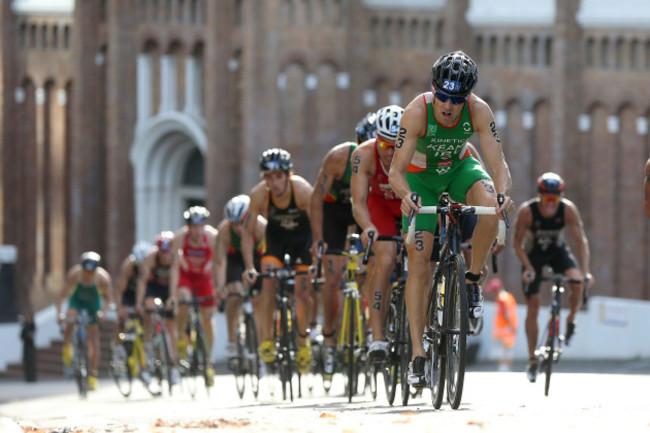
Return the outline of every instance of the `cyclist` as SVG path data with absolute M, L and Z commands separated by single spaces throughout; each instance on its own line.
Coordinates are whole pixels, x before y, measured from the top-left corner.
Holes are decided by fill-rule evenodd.
M 369 232 L 373 231 L 376 236 L 396 236 L 399 230 L 398 221 L 401 215 L 400 208 L 400 198 L 393 190 L 388 181 L 388 175 L 395 149 L 395 142 L 403 109 L 396 105 L 389 105 L 378 110 L 376 116 L 376 138 L 365 141 L 352 154 L 353 163 L 351 180 L 352 206 L 354 218 L 362 230 L 361 237 L 362 242 L 365 246 L 369 239 Z M 379 361 L 388 355 L 388 346 L 383 331 L 383 323 L 389 307 L 391 278 L 396 260 L 396 248 L 394 242 L 377 242 L 373 244 L 374 263 L 369 272 L 367 283 L 369 288 L 370 322 L 373 338 L 369 348 L 369 357 Z
M 536 381 L 537 367 L 537 359 L 534 354 L 538 333 L 537 319 L 540 305 L 539 285 L 543 266 L 550 266 L 555 273 L 563 273 L 566 277 L 577 280 L 589 278 L 589 286 L 594 282 L 590 272 L 589 261 L 590 255 L 588 241 L 579 211 L 575 204 L 563 197 L 565 182 L 558 174 L 548 172 L 541 175 L 537 180 L 538 196 L 525 202 L 519 207 L 515 222 L 514 251 L 521 262 L 523 270 L 522 279 L 524 283 L 527 311 L 525 323 L 528 346 L 529 360 L 527 368 L 527 376 L 530 382 Z M 581 302 L 583 289 L 582 284 L 570 284 L 570 311 L 567 317 L 565 343 L 569 345 L 576 328 L 575 317 Z M 562 229 L 568 226 L 577 247 L 580 267 L 576 264 L 576 260 L 562 236 Z M 524 247 L 526 236 L 532 239 L 527 252 Z
M 242 274 L 244 270 L 244 261 L 242 255 L 242 233 L 244 229 L 244 222 L 248 214 L 250 199 L 248 195 L 237 195 L 226 203 L 224 211 L 224 218 L 218 225 L 219 236 L 217 241 L 216 260 L 217 274 L 216 287 L 221 289 L 220 296 L 225 303 L 225 308 L 228 332 L 228 338 L 224 355 L 228 361 L 238 357 L 236 340 L 235 342 L 239 314 L 239 310 L 242 300 L 239 296 L 227 296 L 234 294 L 244 295 L 245 289 L 242 279 Z M 259 268 L 260 259 L 265 247 L 264 236 L 267 222 L 262 216 L 258 215 L 254 230 L 254 265 Z M 261 280 L 257 280 L 250 289 L 253 300 L 254 312 L 257 312 L 259 303 L 257 295 L 261 288 Z
M 204 300 L 199 303 L 199 313 L 206 338 L 208 354 L 211 354 L 214 335 L 212 324 L 212 317 L 215 311 L 215 294 L 213 274 L 214 270 L 213 264 L 217 241 L 218 230 L 207 223 L 210 213 L 204 206 L 192 206 L 183 213 L 186 224 L 175 233 L 172 245 L 172 263 L 170 285 L 170 297 L 174 303 L 177 299 L 184 300 L 191 300 L 192 296 L 201 297 L 213 296 L 212 299 Z M 185 304 L 179 306 L 176 321 L 179 338 L 177 341 L 179 357 L 185 358 L 188 344 L 185 331 L 187 327 L 189 306 Z M 212 367 L 208 365 L 207 372 L 210 385 L 213 381 L 214 371 Z
M 260 163 L 262 179 L 251 191 L 249 213 L 245 223 L 245 230 L 242 237 L 242 253 L 245 265 L 244 280 L 252 285 L 258 277 L 253 258 L 253 238 L 258 214 L 266 217 L 268 221 L 265 234 L 266 240 L 266 251 L 260 263 L 265 273 L 282 266 L 285 253 L 290 254 L 292 267 L 299 272 L 308 269 L 312 259 L 310 252 L 311 234 L 309 219 L 307 211 L 312 190 L 311 184 L 303 178 L 293 173 L 293 166 L 290 153 L 283 149 L 273 148 L 263 152 Z M 301 374 L 307 373 L 311 367 L 312 356 L 307 331 L 312 298 L 310 292 L 309 275 L 298 275 L 295 279 L 296 309 L 298 342 L 297 367 Z M 273 315 L 275 308 L 276 280 L 267 278 L 262 281 L 262 291 L 260 297 L 260 357 L 264 363 L 271 363 L 276 359 L 272 332 Z
M 339 250 L 345 249 L 346 237 L 350 230 L 356 229 L 356 223 L 352 214 L 350 183 L 352 169 L 351 156 L 357 145 L 374 137 L 376 113 L 369 113 L 356 125 L 357 142 L 345 142 L 334 147 L 326 155 L 317 177 L 316 185 L 310 199 L 310 219 L 313 242 L 312 255 L 317 256 L 319 242 L 324 242 L 323 262 L 324 266 L 324 283 L 321 290 L 324 321 L 325 352 L 324 359 L 324 373 L 330 375 L 334 372 L 336 333 L 340 300 L 339 291 L 341 285 L 342 275 L 347 263 L 346 256 L 327 254 L 328 248 Z
M 137 283 L 140 275 L 140 271 L 142 263 L 152 246 L 149 242 L 142 240 L 135 243 L 130 254 L 122 262 L 116 285 L 116 302 L 119 320 L 116 327 L 116 336 L 123 331 L 124 322 L 129 318 L 130 310 L 134 309 L 136 305 L 136 299 Z M 151 378 L 148 371 L 144 370 L 142 373 L 142 377 L 145 382 L 149 382 Z M 153 352 L 150 345 L 146 346 L 147 356 L 152 356 Z
M 644 205 L 647 218 L 650 218 L 650 159 L 648 159 L 645 166 L 644 192 L 645 199 L 644 200 Z
M 97 253 L 90 250 L 81 255 L 79 263 L 70 268 L 67 274 L 66 282 L 56 302 L 57 316 L 59 324 L 65 322 L 64 335 L 63 360 L 64 366 L 68 367 L 72 364 L 73 350 L 71 341 L 72 331 L 72 323 L 77 317 L 80 311 L 86 310 L 89 316 L 88 337 L 88 356 L 91 369 L 88 378 L 88 386 L 91 391 L 97 389 L 97 383 L 98 369 L 101 352 L 99 327 L 98 320 L 102 320 L 106 309 L 113 301 L 112 297 L 113 289 L 111 277 L 105 269 L 99 266 L 102 257 Z M 66 314 L 61 311 L 63 300 L 69 297 Z
M 180 375 L 178 370 L 175 366 L 176 362 L 176 332 L 174 324 L 174 310 L 175 306 L 169 299 L 169 287 L 172 258 L 172 243 L 174 239 L 174 233 L 170 231 L 163 231 L 156 237 L 156 243 L 149 251 L 141 263 L 141 269 L 137 284 L 137 293 L 136 304 L 140 310 L 152 311 L 155 307 L 154 299 L 158 298 L 167 304 L 168 310 L 164 313 L 165 325 L 170 341 L 171 349 L 170 356 L 172 365 L 170 378 L 173 386 L 180 383 Z M 148 354 L 152 352 L 151 338 L 152 334 L 152 320 L 151 313 L 147 312 L 144 316 L 144 344 Z
M 402 199 L 401 209 L 406 223 L 406 216 L 421 205 L 436 205 L 441 192 L 448 191 L 452 200 L 470 205 L 494 206 L 499 212 L 513 208 L 512 200 L 508 196 L 511 186 L 511 176 L 501 148 L 501 142 L 490 106 L 472 92 L 478 80 L 478 68 L 474 61 L 461 50 L 441 55 L 432 67 L 432 91 L 417 96 L 405 109 L 396 141 L 396 150 L 390 174 L 390 183 Z M 407 247 L 409 270 L 406 287 L 406 300 L 413 346 L 413 356 L 409 371 L 409 383 L 415 387 L 426 386 L 424 374 L 425 354 L 422 342 L 426 311 L 425 292 L 431 277 L 432 270 L 429 262 L 438 218 L 434 213 L 417 217 L 416 241 Z M 480 216 L 472 237 L 472 260 L 466 277 L 471 317 L 479 318 L 483 311 L 481 289 L 479 285 L 480 274 L 497 233 L 497 216 Z M 474 133 L 478 133 L 482 154 L 493 176 L 494 182 L 476 159 L 471 156 L 466 143 Z M 421 195 L 418 204 L 411 200 L 413 190 Z M 503 200 L 503 205 L 498 203 L 498 198 Z

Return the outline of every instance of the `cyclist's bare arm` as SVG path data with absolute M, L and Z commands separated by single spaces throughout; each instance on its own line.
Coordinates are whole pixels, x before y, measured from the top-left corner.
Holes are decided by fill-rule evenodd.
M 154 266 L 158 251 L 156 248 L 147 254 L 142 262 L 140 272 L 137 280 L 136 291 L 136 308 L 141 308 L 144 304 L 144 300 L 146 292 L 146 287 L 147 283 L 151 270 Z
M 217 290 L 221 290 L 225 286 L 227 265 L 227 250 L 231 240 L 230 229 L 230 221 L 226 218 L 219 223 L 218 228 L 219 234 L 217 240 L 217 246 L 215 252 L 215 267 L 216 271 L 215 284 Z
M 256 279 L 250 277 L 249 271 L 255 271 L 253 259 L 254 241 L 254 237 L 256 229 L 256 223 L 259 215 L 265 217 L 268 209 L 268 196 L 269 194 L 264 181 L 260 181 L 249 193 L 250 201 L 248 215 L 244 223 L 244 227 L 241 238 L 241 247 L 244 264 L 244 273 L 242 279 L 252 285 Z
M 426 106 L 422 95 L 419 95 L 411 101 L 405 109 L 401 119 L 398 135 L 395 144 L 395 150 L 389 174 L 389 180 L 392 188 L 395 193 L 402 198 L 401 207 L 401 212 L 408 217 L 412 209 L 417 211 L 418 207 L 411 199 L 412 192 L 406 178 L 407 170 L 416 150 L 418 138 L 424 136 L 426 129 L 427 117 Z
M 350 144 L 340 144 L 329 151 L 326 155 L 319 171 L 315 186 L 310 198 L 310 221 L 313 241 L 312 254 L 317 256 L 317 248 L 318 242 L 323 240 L 323 205 L 325 198 L 331 187 L 334 179 L 340 179 L 343 175 L 346 167 Z
M 122 300 L 122 296 L 125 291 L 127 287 L 128 281 L 133 275 L 134 271 L 134 263 L 130 255 L 127 258 L 123 260 L 121 264 L 120 273 L 117 280 L 116 287 L 116 305 L 119 311 L 121 307 Z
M 313 191 L 313 187 L 307 180 L 300 176 L 293 174 L 290 178 L 290 182 L 292 182 L 295 202 L 298 209 L 305 211 L 309 214 L 310 210 L 310 199 Z
M 375 140 L 365 142 L 353 151 L 352 158 L 351 193 L 353 215 L 356 222 L 363 229 L 362 238 L 362 243 L 365 245 L 368 241 L 368 237 L 367 233 L 372 230 L 376 230 L 371 220 L 367 204 L 369 191 L 370 179 L 375 176 L 376 167 L 375 164 Z
M 503 153 L 502 148 L 501 139 L 497 131 L 493 114 L 489 106 L 481 99 L 473 93 L 469 101 L 473 126 L 478 135 L 482 153 L 489 168 L 496 192 L 505 195 L 505 200 L 503 204 L 499 205 L 495 202 L 497 206 L 499 215 L 502 211 L 507 211 L 512 209 L 512 201 L 509 196 L 512 184 L 510 172 Z
M 98 267 L 96 270 L 97 274 L 97 278 L 98 288 L 103 295 L 104 299 L 104 303 L 100 312 L 98 312 L 98 317 L 101 318 L 104 314 L 106 310 L 113 302 L 113 287 L 112 280 L 109 273 L 102 267 Z
M 61 309 L 63 301 L 68 298 L 69 295 L 78 280 L 78 276 L 81 269 L 81 265 L 75 265 L 68 271 L 65 283 L 58 297 L 56 302 L 56 306 L 57 316 L 59 323 L 63 321 L 64 317 L 62 314 Z
M 514 228 L 513 250 L 525 269 L 523 277 L 525 283 L 529 283 L 533 281 L 535 274 L 534 269 L 524 248 L 525 237 L 532 225 L 532 213 L 527 203 L 523 203 L 519 208 L 515 217 Z
M 590 278 L 590 285 L 594 282 L 590 270 L 590 252 L 588 239 L 584 230 L 583 222 L 579 211 L 576 205 L 569 200 L 563 198 L 562 200 L 565 204 L 565 223 L 571 233 L 576 244 L 578 257 L 581 269 L 585 276 Z
M 169 280 L 169 293 L 168 302 L 173 303 L 179 299 L 179 295 L 178 291 L 180 268 L 183 258 L 182 253 L 182 249 L 185 235 L 187 231 L 187 227 L 183 227 L 176 232 L 172 241 L 171 254 L 170 279 Z

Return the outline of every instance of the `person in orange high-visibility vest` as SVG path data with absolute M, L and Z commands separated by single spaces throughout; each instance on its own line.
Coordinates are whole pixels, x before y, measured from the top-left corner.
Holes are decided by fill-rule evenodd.
M 492 335 L 496 340 L 500 342 L 501 353 L 497 363 L 498 371 L 509 371 L 512 369 L 513 347 L 515 343 L 516 335 L 518 324 L 517 305 L 514 296 L 504 288 L 503 281 L 499 278 L 494 278 L 489 281 L 485 287 L 485 291 L 489 293 L 495 293 L 496 311 L 494 318 Z

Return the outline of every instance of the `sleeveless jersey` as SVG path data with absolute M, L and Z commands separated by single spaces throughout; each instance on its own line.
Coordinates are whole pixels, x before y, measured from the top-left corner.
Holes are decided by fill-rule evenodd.
M 394 192 L 389 182 L 388 170 L 386 170 L 381 162 L 377 149 L 377 141 L 375 141 L 375 176 L 368 181 L 370 185 L 369 194 L 381 199 L 390 201 L 395 200 L 401 201 L 400 197 Z
M 159 285 L 167 286 L 169 284 L 170 270 L 170 265 L 162 265 L 159 260 L 159 256 L 156 256 L 156 265 L 151 269 L 148 281 L 149 282 Z
M 134 263 L 133 266 L 133 275 L 131 276 L 127 282 L 126 289 L 125 287 L 124 295 L 130 294 L 131 292 L 134 296 L 135 295 L 137 287 L 137 283 L 139 276 L 139 267 L 138 265 Z
M 76 285 L 72 295 L 78 302 L 83 303 L 90 303 L 94 302 L 98 299 L 99 293 L 99 288 L 96 281 L 89 285 L 85 285 L 79 280 Z
M 531 231 L 533 235 L 533 250 L 544 252 L 548 250 L 550 246 L 564 246 L 564 240 L 561 232 L 565 224 L 565 220 L 564 216 L 565 210 L 565 204 L 560 201 L 556 214 L 549 218 L 544 218 L 541 214 L 539 210 L 537 201 L 534 201 L 529 204 L 532 214 L 532 220 Z
M 350 159 L 352 152 L 357 148 L 357 144 L 352 142 L 348 142 L 349 146 L 349 153 L 346 168 L 341 179 L 334 179 L 328 193 L 325 198 L 325 202 L 346 204 L 347 205 L 351 204 L 351 192 L 350 188 L 351 172 L 351 164 Z
M 464 105 L 458 122 L 453 127 L 445 127 L 439 124 L 435 118 L 433 107 L 433 95 L 430 91 L 422 95 L 426 104 L 427 114 L 427 128 L 425 136 L 418 138 L 416 149 L 408 169 L 409 172 L 436 171 L 440 175 L 448 172 L 454 163 L 470 155 L 466 145 L 467 140 L 473 135 L 474 130 L 469 109 L 469 103 L 470 96 Z
M 273 202 L 273 200 L 269 192 L 269 201 L 268 216 L 267 233 L 272 232 L 274 235 L 279 236 L 288 241 L 295 240 L 300 240 L 311 235 L 311 231 L 309 219 L 306 211 L 297 208 L 293 191 L 293 183 L 289 180 L 291 188 L 291 200 L 289 206 L 284 209 L 279 209 Z
M 212 266 L 212 262 L 213 252 L 209 245 L 207 235 L 204 233 L 198 246 L 189 245 L 189 234 L 185 235 L 183 246 L 183 255 L 187 264 L 188 264 L 187 272 L 194 273 L 203 274 L 210 270 Z
M 229 232 L 230 230 L 230 242 L 228 246 L 228 250 L 227 253 L 230 254 L 241 253 L 241 237 L 230 227 Z M 264 250 L 264 240 L 258 240 L 254 238 L 254 253 L 259 255 L 263 254 Z

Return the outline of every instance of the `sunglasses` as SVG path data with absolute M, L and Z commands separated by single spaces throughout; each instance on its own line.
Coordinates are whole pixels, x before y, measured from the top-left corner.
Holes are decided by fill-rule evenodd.
M 560 195 L 552 194 L 542 194 L 540 195 L 541 201 L 551 203 L 558 203 L 561 199 Z
M 452 104 L 457 105 L 466 102 L 467 98 L 467 96 L 450 96 L 441 92 L 437 91 L 434 92 L 436 98 L 442 102 L 444 103 L 448 101 L 449 100 L 451 100 Z
M 380 148 L 385 149 L 395 148 L 395 144 L 393 143 L 389 143 L 379 139 L 377 139 L 378 144 Z

